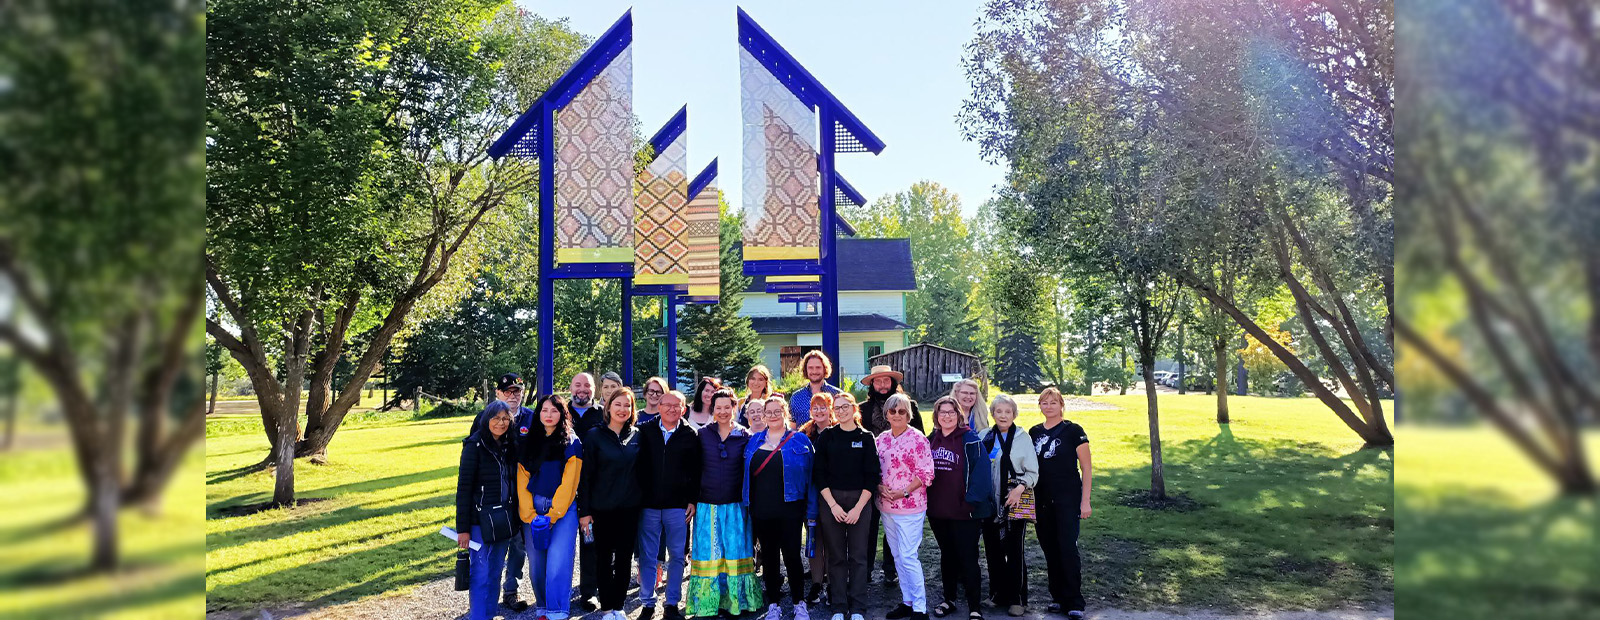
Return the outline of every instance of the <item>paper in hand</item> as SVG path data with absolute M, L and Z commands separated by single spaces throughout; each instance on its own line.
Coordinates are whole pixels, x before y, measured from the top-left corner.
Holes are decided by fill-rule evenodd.
M 457 531 L 447 526 L 441 528 L 440 533 L 443 536 L 449 539 L 455 544 L 459 544 L 458 539 L 459 535 Z M 469 548 L 476 551 L 481 549 L 481 543 L 469 540 Z

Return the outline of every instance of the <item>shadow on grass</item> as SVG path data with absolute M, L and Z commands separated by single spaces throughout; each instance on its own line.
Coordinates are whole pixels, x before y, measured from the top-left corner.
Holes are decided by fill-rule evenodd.
M 1142 608 L 1173 606 L 1250 610 L 1341 607 L 1386 604 L 1393 594 L 1393 498 L 1390 476 L 1379 472 L 1392 469 L 1391 452 L 1364 449 L 1340 455 L 1321 443 L 1240 438 L 1222 424 L 1213 438 L 1167 443 L 1163 446 L 1167 491 L 1195 501 L 1184 510 L 1156 510 L 1124 506 L 1097 510 L 1094 519 L 1085 523 L 1080 547 L 1084 556 L 1085 595 L 1107 605 Z M 1150 489 L 1150 467 L 1096 469 L 1095 485 L 1100 507 L 1110 498 L 1135 496 Z M 1131 436 L 1119 440 L 1148 451 L 1148 436 Z
M 302 502 L 321 501 L 346 495 L 377 492 L 401 486 L 455 477 L 458 467 L 448 466 L 431 470 L 306 490 L 298 494 Z M 207 507 L 207 519 L 239 516 L 260 511 L 266 508 L 259 502 L 246 504 L 247 499 L 265 497 L 266 491 L 235 496 L 227 499 L 209 503 Z
M 22 611 L 0 612 L 0 620 L 31 620 L 39 618 L 84 618 L 101 617 L 134 610 L 143 607 L 172 602 L 195 596 L 205 588 L 205 574 L 198 569 L 193 571 L 183 571 L 158 579 L 139 579 L 136 587 L 125 588 L 116 596 L 92 596 L 76 597 L 71 600 L 50 605 L 30 607 Z M 120 578 L 132 580 L 139 577 L 131 569 L 124 571 Z M 194 612 L 200 611 L 198 599 Z
M 345 553 L 334 554 L 324 558 L 236 583 L 216 586 L 208 592 L 208 611 L 249 608 L 257 605 L 280 602 L 284 592 L 300 592 L 305 598 L 294 602 L 313 608 L 349 601 L 447 577 L 453 569 L 453 547 L 429 530 L 378 547 Z
M 1398 542 L 1401 592 L 1397 595 L 1396 614 L 1421 618 L 1593 618 L 1600 605 L 1600 500 L 1593 498 L 1558 498 L 1526 507 L 1500 492 L 1482 489 L 1400 487 L 1397 510 L 1403 534 Z

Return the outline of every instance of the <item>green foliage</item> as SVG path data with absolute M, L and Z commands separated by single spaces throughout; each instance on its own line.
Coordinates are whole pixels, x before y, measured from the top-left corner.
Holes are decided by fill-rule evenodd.
M 680 313 L 679 330 L 682 341 L 679 351 L 678 372 L 680 382 L 691 384 L 701 376 L 716 376 L 728 384 L 740 386 L 750 367 L 760 362 L 761 345 L 758 336 L 751 326 L 749 318 L 738 315 L 743 304 L 739 295 L 749 286 L 751 279 L 743 274 L 742 261 L 736 247 L 742 235 L 741 215 L 731 215 L 719 192 L 720 217 L 720 300 L 717 304 L 685 306 Z
M 974 352 L 973 325 L 967 321 L 973 310 L 974 289 L 981 269 L 979 256 L 972 240 L 968 222 L 961 216 L 960 198 L 938 183 L 920 180 L 906 191 L 883 197 L 867 206 L 845 210 L 845 216 L 856 228 L 859 236 L 871 238 L 909 238 L 912 246 L 912 260 L 918 286 L 906 299 L 906 321 L 911 327 L 911 342 L 926 342 L 961 351 Z
M 505 287 L 496 274 L 488 273 L 479 278 L 468 293 L 449 314 L 425 321 L 405 343 L 394 364 L 390 366 L 390 382 L 400 394 L 411 394 L 418 387 L 433 395 L 454 399 L 476 392 L 482 381 L 509 372 L 525 373 L 535 363 L 536 322 L 529 308 L 532 300 L 506 295 Z

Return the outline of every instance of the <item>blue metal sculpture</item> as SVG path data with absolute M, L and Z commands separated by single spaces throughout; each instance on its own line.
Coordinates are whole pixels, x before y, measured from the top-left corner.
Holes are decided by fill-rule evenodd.
M 821 142 L 818 155 L 818 169 L 821 182 L 819 207 L 821 211 L 819 257 L 816 261 L 746 261 L 744 270 L 747 275 L 820 275 L 820 310 L 823 326 L 823 351 L 833 360 L 840 360 L 837 257 L 835 249 L 836 206 L 840 192 L 856 193 L 849 185 L 838 181 L 834 160 L 836 153 L 860 152 L 881 153 L 886 145 L 741 8 L 736 8 L 737 31 L 740 44 L 798 99 L 818 113 Z M 832 381 L 837 384 L 842 369 L 836 362 Z

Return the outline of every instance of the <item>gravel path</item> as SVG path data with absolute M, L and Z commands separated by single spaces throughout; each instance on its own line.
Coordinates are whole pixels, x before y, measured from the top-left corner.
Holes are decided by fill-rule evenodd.
M 466 607 L 465 593 L 455 591 L 453 577 L 421 585 L 406 594 L 374 597 L 359 601 L 315 609 L 288 608 L 207 614 L 209 620 L 275 620 L 286 618 L 301 620 L 371 620 L 401 618 L 453 620 L 465 617 Z M 1325 611 L 1288 611 L 1249 613 L 1227 612 L 1203 609 L 1154 611 L 1133 611 L 1111 608 L 1090 608 L 1088 618 L 1099 620 L 1175 620 L 1180 618 L 1206 620 L 1393 620 L 1392 606 L 1372 610 L 1356 609 Z M 864 615 L 870 619 L 881 619 L 898 600 L 898 589 L 874 582 L 870 596 L 875 600 Z M 1030 606 L 1023 620 L 1063 620 L 1064 616 L 1045 613 L 1042 605 Z M 522 614 L 514 614 L 502 608 L 505 620 L 538 620 L 532 608 Z M 1003 609 L 984 609 L 984 615 L 990 620 L 1011 620 Z M 640 604 L 630 591 L 626 609 L 629 618 L 635 618 Z M 966 620 L 966 611 L 962 605 L 946 620 Z M 523 598 L 531 603 L 531 595 L 525 580 L 522 585 Z M 599 620 L 601 615 L 597 612 L 579 618 L 583 620 Z M 828 616 L 813 611 L 812 620 L 827 620 Z M 747 620 L 761 620 L 761 613 L 742 616 Z M 783 619 L 792 620 L 792 612 L 786 608 Z M 929 581 L 930 588 L 937 587 L 938 581 Z M 1038 599 L 1042 593 L 1033 593 L 1031 597 Z M 882 579 L 875 571 L 875 579 Z

